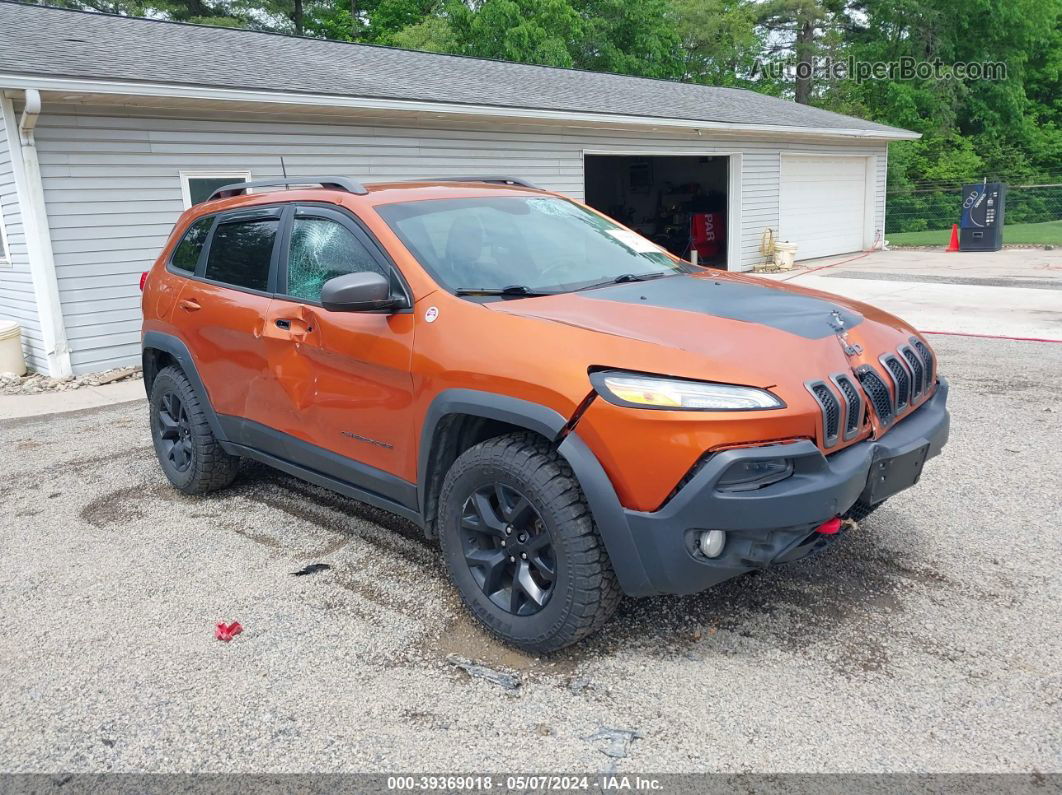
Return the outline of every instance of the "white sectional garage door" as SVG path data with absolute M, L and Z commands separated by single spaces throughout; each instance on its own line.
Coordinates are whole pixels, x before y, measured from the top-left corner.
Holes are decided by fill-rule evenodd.
M 866 220 L 865 204 L 867 159 L 862 157 L 819 157 L 782 155 L 781 160 L 781 183 L 779 239 L 798 244 L 797 259 L 807 259 L 861 250 L 864 246 L 864 232 Z

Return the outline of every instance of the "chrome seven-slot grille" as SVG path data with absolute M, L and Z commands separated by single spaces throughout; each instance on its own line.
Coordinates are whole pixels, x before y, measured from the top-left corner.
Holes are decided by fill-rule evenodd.
M 806 387 L 816 401 L 822 414 L 824 447 L 832 447 L 841 438 L 847 440 L 857 435 L 867 416 L 863 395 L 883 426 L 889 425 L 899 413 L 928 393 L 934 380 L 934 358 L 925 343 L 912 337 L 909 345 L 900 345 L 895 353 L 890 352 L 880 356 L 881 371 L 870 365 L 865 365 L 853 371 L 863 392 L 857 388 L 848 374 L 837 374 L 830 377 L 829 381 L 817 380 L 807 382 Z M 887 376 L 892 385 L 892 392 L 882 375 Z

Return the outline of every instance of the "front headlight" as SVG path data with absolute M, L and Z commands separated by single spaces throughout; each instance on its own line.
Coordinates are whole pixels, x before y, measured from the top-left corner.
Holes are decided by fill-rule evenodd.
M 637 374 L 618 371 L 600 371 L 589 374 L 597 393 L 610 403 L 629 407 L 680 410 L 733 411 L 775 409 L 785 407 L 784 402 L 768 391 L 752 387 L 712 383 Z

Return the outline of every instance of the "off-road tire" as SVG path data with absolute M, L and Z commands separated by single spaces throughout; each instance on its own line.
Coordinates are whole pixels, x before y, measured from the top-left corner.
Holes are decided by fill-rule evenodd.
M 463 452 L 446 474 L 440 493 L 438 526 L 442 553 L 451 577 L 467 609 L 494 635 L 509 644 L 534 653 L 550 653 L 575 643 L 599 629 L 614 612 L 622 597 L 618 582 L 579 485 L 567 462 L 541 437 L 531 433 L 516 433 L 489 439 Z M 495 604 L 477 582 L 466 559 L 461 516 L 472 493 L 493 482 L 519 491 L 530 503 L 550 537 L 555 565 L 555 578 L 549 600 L 533 615 L 514 615 Z
M 185 375 L 177 366 L 167 366 L 157 374 L 152 385 L 150 401 L 150 421 L 153 444 L 162 469 L 173 486 L 187 495 L 201 495 L 229 486 L 237 474 L 240 458 L 226 453 L 214 435 L 198 396 Z M 170 400 L 173 395 L 179 400 L 186 421 L 187 445 L 190 452 L 189 463 L 181 470 L 168 455 L 160 424 L 160 413 L 165 412 L 164 401 Z

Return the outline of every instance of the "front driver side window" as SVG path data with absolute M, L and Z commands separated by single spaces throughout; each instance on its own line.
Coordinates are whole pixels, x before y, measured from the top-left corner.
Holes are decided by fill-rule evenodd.
M 387 273 L 376 261 L 358 238 L 344 226 L 334 221 L 316 218 L 296 218 L 293 225 L 288 266 L 288 294 L 295 298 L 318 302 L 323 284 L 334 277 L 356 272 L 375 271 L 386 277 Z

